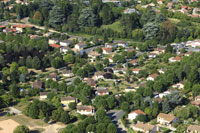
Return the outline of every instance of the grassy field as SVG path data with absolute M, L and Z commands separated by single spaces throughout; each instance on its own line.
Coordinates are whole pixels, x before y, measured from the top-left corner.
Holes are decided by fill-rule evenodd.
M 122 27 L 120 25 L 120 21 L 117 21 L 112 24 L 108 25 L 103 25 L 100 27 L 106 29 L 109 28 L 115 31 L 121 32 L 122 31 Z
M 21 102 L 20 102 L 16 105 L 14 107 L 19 110 L 22 111 L 26 108 L 29 103 L 28 101 L 23 101 Z

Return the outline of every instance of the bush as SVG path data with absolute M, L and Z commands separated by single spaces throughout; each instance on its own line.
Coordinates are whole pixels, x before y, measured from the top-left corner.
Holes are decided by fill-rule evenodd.
M 29 128 L 27 126 L 23 125 L 18 125 L 20 126 L 16 127 L 13 133 L 29 133 Z
M 70 103 L 69 104 L 69 108 L 73 110 L 76 109 L 76 103 L 74 102 Z

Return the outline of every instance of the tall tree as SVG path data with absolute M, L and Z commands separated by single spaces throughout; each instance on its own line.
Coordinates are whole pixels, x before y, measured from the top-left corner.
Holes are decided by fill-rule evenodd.
M 54 27 L 55 28 L 58 26 L 62 25 L 64 23 L 66 19 L 62 9 L 60 8 L 62 7 L 54 6 L 50 12 L 49 15 L 49 22 L 50 26 Z

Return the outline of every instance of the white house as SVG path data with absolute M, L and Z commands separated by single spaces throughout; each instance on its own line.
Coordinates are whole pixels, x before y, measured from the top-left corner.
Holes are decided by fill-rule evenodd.
M 139 10 L 138 12 L 135 8 L 128 8 L 124 10 L 124 14 L 128 14 L 135 13 L 139 14 Z
M 113 61 L 113 57 L 110 57 L 109 60 L 110 64 L 111 63 L 115 62 Z
M 171 124 L 177 122 L 179 119 L 174 116 L 175 115 L 169 114 L 160 113 L 157 117 L 157 122 L 163 125 L 169 127 L 167 126 L 171 126 Z
M 61 46 L 60 49 L 60 53 L 62 53 L 66 54 L 70 49 L 69 47 L 65 46 Z
M 102 48 L 103 52 L 103 54 L 108 54 L 112 53 L 112 48 Z
M 132 71 L 134 74 L 139 74 L 140 70 L 141 69 L 133 68 Z
M 95 113 L 95 111 L 94 107 L 90 106 L 77 106 L 77 113 L 78 113 L 82 115 L 94 115 Z
M 142 114 L 142 115 L 146 115 L 143 111 L 139 110 L 137 110 L 130 112 L 128 115 L 128 119 L 132 121 L 133 120 L 139 115 Z
M 75 45 L 75 49 L 80 49 L 78 50 L 83 49 L 87 46 L 87 44 L 83 42 L 79 42 L 79 43 Z
M 71 70 L 65 70 L 63 71 L 62 72 L 63 76 L 66 77 L 73 77 L 74 75 Z
M 104 78 L 103 74 L 105 73 L 99 72 L 95 72 L 94 77 L 95 80 L 104 79 Z
M 114 74 L 122 72 L 124 74 L 126 74 L 127 69 L 125 68 L 113 68 L 113 70 Z
M 48 43 L 51 44 L 55 44 L 59 43 L 59 40 L 57 39 L 49 39 Z
M 178 56 L 174 57 L 169 58 L 169 62 L 173 63 L 174 62 L 180 62 L 182 58 Z
M 160 98 L 164 98 L 163 97 L 168 95 L 172 93 L 170 91 L 166 91 L 162 93 L 159 93 L 158 97 Z
M 43 100 L 47 99 L 47 96 L 48 92 L 40 92 L 40 98 L 38 99 Z
M 184 88 L 184 82 L 180 82 L 171 86 L 173 87 L 171 88 L 175 88 L 182 89 Z
M 148 58 L 156 58 L 157 54 L 155 53 L 149 53 L 148 56 Z
M 124 48 L 129 44 L 126 42 L 120 42 L 116 45 L 119 47 L 124 47 Z
M 65 46 L 70 47 L 68 46 L 72 45 L 72 41 L 70 40 L 64 40 L 60 41 L 60 43 L 61 46 Z
M 148 80 L 154 81 L 156 78 L 156 77 L 160 76 L 156 73 L 154 74 L 150 75 L 147 77 L 147 81 Z

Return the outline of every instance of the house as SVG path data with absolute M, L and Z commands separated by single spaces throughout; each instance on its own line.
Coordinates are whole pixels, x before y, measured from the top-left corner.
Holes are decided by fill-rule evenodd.
M 161 74 L 163 74 L 168 70 L 166 68 L 162 68 L 157 71 Z
M 41 89 L 43 88 L 43 82 L 41 81 L 35 81 L 34 83 L 33 81 L 32 88 L 36 88 Z
M 23 30 L 27 28 L 32 28 L 34 27 L 30 25 L 20 24 L 18 25 L 12 25 L 11 28 L 15 28 L 17 32 L 23 33 L 21 32 L 25 31 Z
M 75 45 L 75 49 L 76 49 L 80 50 L 85 48 L 86 46 L 87 48 L 87 44 L 84 42 L 79 42 L 79 43 Z
M 62 73 L 63 76 L 66 77 L 73 77 L 74 75 L 72 72 L 72 70 L 63 70 Z
M 82 55 L 86 52 L 85 51 L 84 49 L 79 49 L 73 48 L 72 51 L 74 51 L 75 54 L 79 54 Z
M 177 57 L 173 57 L 169 58 L 169 62 L 173 63 L 174 62 L 180 62 L 182 58 L 179 56 L 175 56 Z
M 113 57 L 110 57 L 109 60 L 110 64 L 111 63 L 115 62 L 113 61 Z
M 156 58 L 157 54 L 155 53 L 151 53 L 147 54 L 148 58 Z
M 121 73 L 126 74 L 127 69 L 125 68 L 113 68 L 113 72 L 114 74 Z
M 200 96 L 196 96 L 194 101 L 190 103 L 192 103 L 192 105 L 199 106 L 200 108 Z
M 112 52 L 112 48 L 104 48 L 106 47 L 102 48 L 103 52 L 103 54 L 111 54 Z
M 50 32 L 48 32 L 42 35 L 45 37 L 48 37 L 52 35 L 54 33 Z
M 97 88 L 95 94 L 97 95 L 95 96 L 100 96 L 109 95 L 109 92 L 107 88 L 106 89 L 104 88 Z
M 72 45 L 72 41 L 70 40 L 62 40 L 61 42 L 60 40 L 60 45 L 63 46 L 70 47 L 68 46 Z
M 129 87 L 125 88 L 124 92 L 136 92 L 136 88 L 132 87 Z
M 153 53 L 158 55 L 164 53 L 165 52 L 165 48 L 154 48 L 154 49 Z
M 172 93 L 170 91 L 166 91 L 162 93 L 159 93 L 158 97 L 160 98 L 164 98 L 163 97 L 168 95 Z
M 137 74 L 135 75 L 139 74 L 140 70 L 141 69 L 133 68 L 132 70 L 133 74 Z
M 128 8 L 124 10 L 124 14 L 128 14 L 135 13 L 139 14 L 139 11 L 134 8 Z
M 185 133 L 200 133 L 200 126 L 198 125 L 189 125 L 187 129 L 187 132 Z
M 163 125 L 168 127 L 169 125 L 171 128 L 172 125 L 170 124 L 177 122 L 179 119 L 174 116 L 175 115 L 169 114 L 160 113 L 157 117 L 157 122 Z
M 89 78 L 85 80 L 88 86 L 95 87 L 96 87 L 96 83 L 94 79 L 90 78 Z
M 6 29 L 6 25 L 0 25 L 0 30 L 3 31 L 1 30 Z
M 161 5 L 162 3 L 163 5 L 163 0 L 157 0 L 157 3 Z
M 154 81 L 156 78 L 156 77 L 160 76 L 156 73 L 152 74 L 147 77 L 147 81 L 148 80 Z
M 95 59 L 96 59 L 97 56 L 101 56 L 101 54 L 99 54 L 99 53 L 95 51 L 91 51 L 88 55 L 88 57 Z
M 137 110 L 130 112 L 128 115 L 128 119 L 132 121 L 133 120 L 137 117 L 137 116 L 142 114 L 143 115 L 147 115 L 141 110 Z
M 165 6 L 169 9 L 172 9 L 173 5 L 173 2 L 168 2 L 167 6 Z
M 51 73 L 46 77 L 46 81 L 47 80 L 51 79 L 55 81 L 58 79 L 58 75 L 55 73 Z
M 104 73 L 102 72 L 95 72 L 94 77 L 95 80 L 104 79 L 104 75 L 103 77 Z
M 77 99 L 76 98 L 71 96 L 66 96 L 68 97 L 61 97 L 60 101 L 61 99 L 61 104 L 67 107 L 69 107 L 67 106 L 71 103 L 76 103 L 77 101 Z
M 147 123 L 138 123 L 134 125 L 133 124 L 132 129 L 137 132 L 150 133 L 156 133 L 157 129 L 158 128 L 154 125 L 151 125 Z
M 6 33 L 16 33 L 16 29 L 14 28 L 6 28 L 8 29 L 3 29 L 3 32 Z
M 55 44 L 50 44 L 50 46 L 54 48 L 58 49 L 62 46 Z
M 47 96 L 48 92 L 40 92 L 40 98 L 38 99 L 43 100 L 47 99 Z
M 129 44 L 126 42 L 118 42 L 117 46 L 120 47 L 124 47 L 124 48 Z
M 30 35 L 30 37 L 29 35 L 30 39 L 39 39 L 39 36 L 37 35 Z
M 57 39 L 49 39 L 48 42 L 50 44 L 58 44 L 59 42 L 59 40 Z
M 105 46 L 107 48 L 113 48 L 118 46 L 114 43 L 106 43 Z
M 184 82 L 183 81 L 176 84 L 172 85 L 172 88 L 183 89 L 184 87 Z
M 66 46 L 61 46 L 60 49 L 60 53 L 64 53 L 65 55 L 69 50 L 70 52 L 70 48 Z M 60 46 L 60 45 L 59 44 L 59 46 Z
M 135 60 L 130 60 L 132 61 L 128 62 L 134 66 L 137 66 L 139 61 L 139 59 L 133 59 Z
M 91 106 L 87 106 L 79 105 L 81 106 L 77 106 L 77 113 L 81 114 L 82 115 L 90 115 L 88 116 L 93 115 L 95 114 L 95 108 Z

